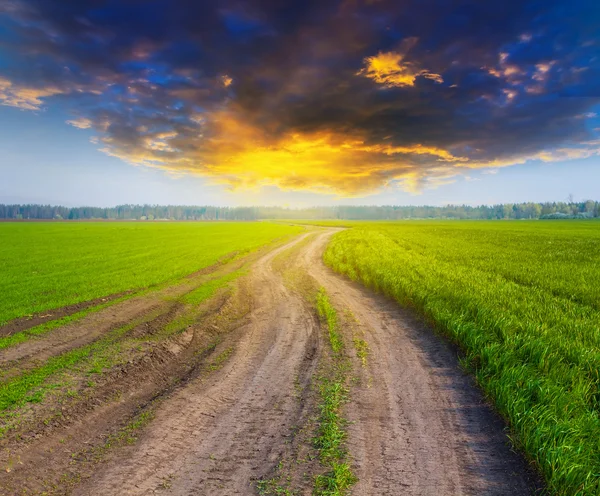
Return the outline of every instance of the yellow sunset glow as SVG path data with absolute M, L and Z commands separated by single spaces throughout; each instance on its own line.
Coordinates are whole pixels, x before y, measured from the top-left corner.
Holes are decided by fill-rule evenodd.
M 378 83 L 388 87 L 397 87 L 414 86 L 417 77 L 421 76 L 439 83 L 443 82 L 441 75 L 429 72 L 428 70 L 416 68 L 413 64 L 404 61 L 405 55 L 395 52 L 380 53 L 378 55 L 365 58 L 365 68 L 358 72 L 358 75 L 362 75 L 371 79 Z
M 408 146 L 397 146 L 376 143 L 371 144 L 359 136 L 348 136 L 329 131 L 302 133 L 292 132 L 278 136 L 271 136 L 262 128 L 249 124 L 233 113 L 221 112 L 211 116 L 208 134 L 199 149 L 178 157 L 176 150 L 185 146 L 186 142 L 173 135 L 157 134 L 146 139 L 143 147 L 120 157 L 132 162 L 177 171 L 197 173 L 210 177 L 214 182 L 227 185 L 234 189 L 251 189 L 268 185 L 274 185 L 287 190 L 307 190 L 353 196 L 372 192 L 393 180 L 412 178 L 418 174 L 418 161 L 420 156 L 431 162 L 443 164 L 465 162 L 467 158 L 455 156 L 445 149 L 419 144 Z M 416 181 L 407 181 L 407 189 Z M 172 152 L 165 156 L 161 152 Z

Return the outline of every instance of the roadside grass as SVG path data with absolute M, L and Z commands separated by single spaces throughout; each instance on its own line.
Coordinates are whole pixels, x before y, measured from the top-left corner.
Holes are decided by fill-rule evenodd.
M 301 232 L 302 227 L 264 222 L 256 223 L 217 222 L 213 223 L 183 223 L 145 224 L 133 222 L 107 223 L 0 223 L 0 292 L 3 302 L 0 308 L 0 326 L 13 319 L 99 298 L 107 295 L 154 286 L 176 280 L 232 257 L 240 256 L 277 240 Z
M 600 495 L 600 238 L 600 231 L 596 223 L 582 222 L 412 222 L 356 223 L 353 228 L 334 235 L 324 255 L 326 264 L 341 273 L 395 299 L 402 305 L 414 308 L 464 350 L 463 362 L 509 423 L 512 431 L 511 439 L 539 468 L 551 493 L 561 495 Z
M 344 354 L 344 342 L 340 332 L 339 320 L 335 309 L 332 305 L 325 290 L 321 287 L 316 297 L 316 305 L 318 314 L 328 333 L 328 340 L 332 351 L 330 363 L 326 365 L 326 369 L 319 379 L 318 387 L 320 396 L 317 436 L 314 441 L 318 451 L 321 463 L 326 468 L 328 472 L 316 476 L 314 483 L 314 494 L 325 496 L 343 496 L 357 480 L 348 462 L 348 452 L 345 444 L 346 438 L 346 421 L 342 413 L 342 407 L 348 400 L 348 379 L 351 365 Z
M 367 364 L 367 360 L 369 352 L 369 348 L 368 343 L 364 340 L 357 337 L 353 338 L 353 342 L 357 356 L 361 362 L 361 363 L 364 368 Z

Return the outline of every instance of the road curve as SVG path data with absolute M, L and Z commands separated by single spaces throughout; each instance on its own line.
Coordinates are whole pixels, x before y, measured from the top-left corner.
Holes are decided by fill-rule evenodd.
M 368 343 L 370 350 L 366 367 L 358 367 L 361 386 L 354 389 L 348 411 L 350 421 L 349 446 L 359 481 L 351 493 L 357 495 L 467 495 L 514 496 L 535 494 L 539 484 L 521 457 L 510 450 L 503 423 L 484 400 L 473 380 L 460 369 L 455 351 L 441 338 L 392 301 L 375 294 L 328 269 L 322 262 L 322 254 L 332 233 L 327 232 L 320 235 L 303 253 L 303 263 L 311 275 L 327 290 L 336 306 L 351 311 L 358 336 Z
M 351 490 L 352 495 L 508 495 L 515 496 L 535 494 L 537 482 L 520 456 L 509 450 L 502 421 L 493 413 L 470 378 L 459 367 L 455 352 L 439 337 L 388 299 L 375 295 L 329 270 L 322 262 L 322 253 L 333 230 L 326 230 L 301 243 L 305 236 L 264 256 L 255 265 L 250 278 L 253 305 L 249 324 L 239 329 L 220 347 L 232 352 L 225 364 L 207 378 L 196 378 L 164 400 L 142 437 L 73 492 L 78 495 L 145 495 L 149 494 L 208 495 L 256 494 L 256 480 L 272 472 L 285 448 L 291 427 L 302 421 L 304 406 L 294 393 L 297 387 L 310 384 L 318 368 L 322 337 L 312 309 L 297 293 L 289 289 L 272 266 L 273 258 L 296 242 L 298 251 L 289 263 L 310 275 L 327 290 L 342 316 L 346 310 L 353 315 L 353 329 L 368 343 L 370 351 L 365 367 L 357 363 L 352 374 L 359 376 L 358 386 L 354 386 L 345 412 L 350 421 L 348 443 L 353 468 L 360 481 Z M 308 485 L 298 493 L 311 494 Z
M 302 414 L 302 406 L 295 397 L 295 388 L 310 381 L 318 359 L 318 325 L 311 311 L 300 297 L 286 288 L 280 275 L 271 270 L 271 262 L 281 251 L 303 240 L 303 235 L 291 243 L 269 253 L 255 264 L 250 278 L 253 306 L 249 325 L 240 328 L 232 340 L 221 345 L 225 350 L 232 349 L 232 353 L 221 369 L 204 380 L 200 378 L 188 384 L 165 401 L 140 441 L 76 491 L 75 495 L 146 495 L 150 494 L 245 495 L 254 493 L 256 480 L 267 474 L 277 462 L 284 449 L 291 429 Z

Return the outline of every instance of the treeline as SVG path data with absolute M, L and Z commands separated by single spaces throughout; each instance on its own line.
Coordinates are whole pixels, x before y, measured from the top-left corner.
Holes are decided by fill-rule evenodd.
M 139 205 L 121 205 L 109 208 L 91 207 L 67 207 L 35 204 L 27 205 L 0 205 L 0 219 L 79 220 L 194 220 L 198 221 L 207 220 L 254 220 L 258 219 L 255 207 L 224 207 L 202 206 L 179 206 Z
M 449 205 L 441 207 L 427 206 L 342 206 L 293 209 L 278 207 L 228 207 L 194 206 L 124 205 L 109 208 L 87 207 L 77 207 L 73 208 L 45 205 L 0 205 L 0 219 L 11 220 L 29 219 L 48 220 L 158 220 L 219 221 L 219 220 L 248 221 L 264 219 L 328 219 L 351 220 L 387 220 L 441 218 L 452 219 L 509 219 L 586 218 L 600 217 L 600 202 L 590 200 L 581 202 L 560 202 L 505 204 L 476 206 L 458 205 Z

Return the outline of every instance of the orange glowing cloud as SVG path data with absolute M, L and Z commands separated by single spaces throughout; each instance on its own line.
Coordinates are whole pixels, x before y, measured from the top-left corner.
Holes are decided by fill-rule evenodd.
M 364 58 L 365 67 L 356 74 L 364 76 L 386 87 L 399 87 L 414 86 L 416 78 L 420 76 L 434 81 L 437 83 L 443 83 L 443 79 L 441 75 L 433 73 L 425 69 L 419 69 L 412 63 L 405 60 L 406 53 L 417 41 L 414 37 L 404 41 L 403 46 L 404 49 L 399 52 L 381 52 L 374 56 Z
M 221 79 L 222 83 L 224 87 L 228 87 L 233 83 L 233 79 L 227 75 L 223 75 Z
M 361 136 L 351 136 L 329 131 L 307 133 L 291 132 L 275 137 L 268 134 L 263 128 L 249 124 L 233 112 L 219 111 L 205 120 L 205 136 L 191 149 L 189 137 L 179 137 L 176 133 L 148 134 L 136 147 L 123 149 L 111 138 L 102 140 L 107 146 L 103 151 L 133 163 L 178 172 L 196 173 L 211 178 L 215 183 L 224 184 L 235 190 L 273 185 L 285 190 L 307 190 L 344 196 L 358 196 L 373 192 L 394 181 L 405 181 L 401 186 L 416 192 L 423 160 L 435 164 L 459 164 L 466 161 L 466 157 L 458 157 L 443 148 L 418 144 L 407 146 L 396 146 L 392 144 L 369 143 Z
M 200 128 L 196 136 L 175 131 L 150 132 L 147 128 L 137 128 L 142 135 L 138 141 L 121 141 L 118 134 L 102 138 L 104 152 L 134 164 L 152 167 L 179 174 L 198 174 L 236 191 L 256 189 L 265 186 L 275 186 L 284 190 L 302 190 L 348 197 L 364 196 L 394 184 L 405 190 L 415 194 L 453 182 L 457 176 L 474 169 L 498 168 L 533 160 L 552 161 L 579 158 L 598 154 L 599 144 L 591 141 L 583 148 L 566 148 L 548 152 L 516 155 L 506 159 L 484 159 L 476 155 L 464 156 L 440 146 L 426 145 L 418 142 L 399 145 L 384 139 L 372 141 L 358 131 L 344 132 L 335 129 L 312 131 L 292 130 L 280 133 L 269 131 L 275 126 L 264 122 L 259 125 L 240 109 L 231 105 L 223 109 L 201 114 L 196 121 Z

